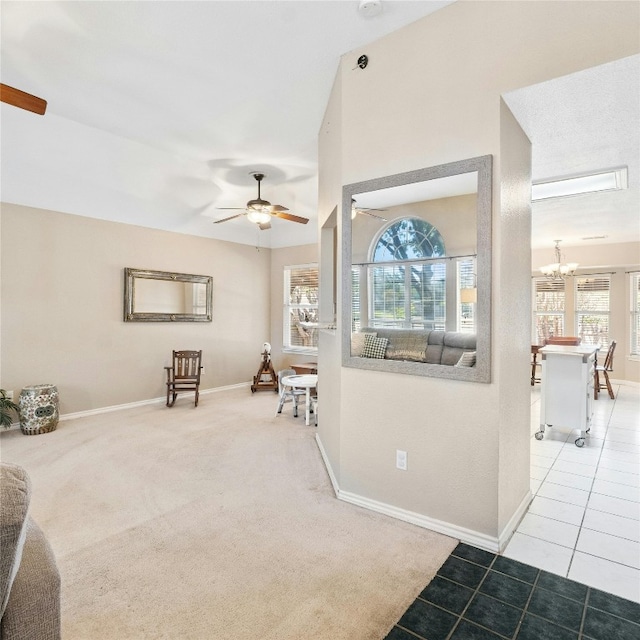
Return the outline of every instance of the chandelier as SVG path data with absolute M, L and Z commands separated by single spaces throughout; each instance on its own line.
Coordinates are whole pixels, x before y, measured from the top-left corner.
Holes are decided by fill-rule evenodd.
M 562 263 L 561 253 L 559 246 L 560 240 L 555 240 L 555 256 L 556 262 L 540 267 L 539 269 L 542 274 L 551 280 L 560 280 L 565 278 L 565 277 L 573 275 L 578 266 L 578 263 Z

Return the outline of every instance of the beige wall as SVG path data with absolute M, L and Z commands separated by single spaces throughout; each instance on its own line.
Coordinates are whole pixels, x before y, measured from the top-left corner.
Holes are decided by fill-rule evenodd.
M 205 371 L 201 388 L 208 389 L 251 381 L 259 367 L 262 344 L 271 335 L 270 298 L 271 273 L 270 250 L 257 250 L 253 247 L 13 205 L 3 204 L 1 212 L 1 279 L 2 302 L 1 333 L 2 387 L 18 391 L 29 384 L 52 383 L 59 387 L 61 413 L 71 413 L 162 397 L 165 393 L 163 366 L 168 365 L 172 349 L 203 349 Z M 213 323 L 123 323 L 124 267 L 128 267 L 209 275 L 213 276 Z
M 391 225 L 395 219 L 410 217 L 421 218 L 437 228 L 445 244 L 447 255 L 467 255 L 476 253 L 476 196 L 472 194 L 433 200 L 393 207 L 379 214 L 389 221 L 384 222 L 370 216 L 359 214 L 352 222 L 352 263 L 368 263 L 373 243 L 379 239 L 381 232 Z
M 319 195 L 318 220 L 320 244 L 320 261 L 323 277 L 329 276 L 336 281 L 336 317 L 338 321 L 342 314 L 342 302 L 340 291 L 343 274 L 341 236 L 342 160 L 342 76 L 338 71 L 318 135 L 319 159 Z M 318 437 L 328 461 L 328 467 L 334 482 L 339 482 L 341 469 L 340 463 L 341 447 L 340 439 L 341 405 L 342 390 L 341 345 L 336 331 L 322 330 L 319 337 L 318 373 L 322 381 L 319 397 L 330 398 L 330 401 L 323 401 L 319 414 Z M 351 273 L 347 267 L 347 277 Z M 319 304 L 325 305 L 322 299 Z
M 498 532 L 508 531 L 509 522 L 523 499 L 530 495 L 529 469 L 530 463 L 530 399 L 529 373 L 522 375 L 522 365 L 530 362 L 530 345 L 528 339 L 530 316 L 530 305 L 526 296 L 522 296 L 522 283 L 526 282 L 529 274 L 527 261 L 522 259 L 531 245 L 531 215 L 530 194 L 532 145 L 502 99 L 500 105 L 501 126 L 499 168 L 500 183 L 499 200 L 499 216 L 495 231 L 497 276 L 500 284 L 498 296 L 494 294 L 494 321 L 492 335 L 498 397 L 497 446 L 498 488 Z
M 365 48 L 371 62 L 365 71 L 353 70 L 353 53 L 344 57 L 325 120 L 337 135 L 323 128 L 320 137 L 320 194 L 328 201 L 340 199 L 337 186 L 489 153 L 494 156 L 492 319 L 492 384 L 477 384 L 342 368 L 336 359 L 324 362 L 324 352 L 339 353 L 339 335 L 325 335 L 320 361 L 323 379 L 340 380 L 334 396 L 338 409 L 327 424 L 321 414 L 319 437 L 342 496 L 450 527 L 470 541 L 493 548 L 504 542 L 519 503 L 527 503 L 529 398 L 526 382 L 529 359 L 526 346 L 529 340 L 530 236 L 529 188 L 523 136 L 507 109 L 501 107 L 501 94 L 638 52 L 639 5 L 632 2 L 457 2 Z M 408 451 L 408 472 L 395 470 L 395 449 Z

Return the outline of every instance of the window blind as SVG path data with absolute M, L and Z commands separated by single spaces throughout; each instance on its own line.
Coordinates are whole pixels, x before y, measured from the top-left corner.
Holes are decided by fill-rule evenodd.
M 565 321 L 565 280 L 549 280 L 545 278 L 535 278 L 533 282 L 534 290 L 534 342 L 541 345 L 546 338 L 553 336 L 563 336 Z
M 589 344 L 599 344 L 604 347 L 608 347 L 609 341 L 610 291 L 610 276 L 587 276 L 576 278 L 576 323 L 578 334 L 582 339 L 582 343 Z
M 477 283 L 475 261 L 474 259 L 463 259 L 457 261 L 457 290 L 477 288 Z M 475 311 L 476 305 L 472 303 L 460 302 L 457 311 L 458 323 L 458 331 L 466 333 L 476 333 L 476 328 Z
M 285 267 L 284 272 L 284 310 L 283 345 L 284 349 L 311 352 L 317 351 L 318 332 L 317 328 L 318 316 L 318 298 L 319 282 L 317 265 L 300 265 Z
M 446 296 L 445 290 L 446 270 L 446 264 L 443 262 L 420 265 L 412 265 L 408 272 L 410 279 L 409 285 L 410 299 L 410 327 L 415 328 L 441 330 L 445 330 L 446 310 L 445 306 Z
M 360 331 L 361 325 L 360 300 L 360 272 L 358 267 L 352 267 L 351 273 L 352 281 L 352 332 L 356 332 Z
M 370 299 L 371 303 L 370 324 L 374 326 L 385 327 L 400 327 L 404 326 L 406 314 L 405 266 L 389 266 L 369 267 L 369 281 L 371 285 Z
M 640 273 L 630 274 L 631 304 L 631 319 L 630 354 L 636 356 L 640 356 Z
M 389 265 L 368 266 L 368 280 L 370 284 L 370 325 L 379 327 L 418 328 L 444 330 L 446 313 L 446 264 L 444 260 L 439 262 L 418 263 L 414 262 Z

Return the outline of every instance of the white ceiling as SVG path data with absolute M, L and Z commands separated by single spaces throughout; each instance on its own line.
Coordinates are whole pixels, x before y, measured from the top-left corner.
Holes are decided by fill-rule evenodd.
M 532 142 L 532 169 L 534 182 L 624 166 L 628 167 L 629 189 L 534 202 L 532 206 L 532 248 L 553 247 L 553 239 L 562 240 L 563 246 L 572 246 L 640 241 L 640 56 L 636 55 L 506 94 L 504 99 Z
M 58 2 L 1 1 L 1 81 L 48 100 L 45 117 L 1 104 L 2 201 L 221 239 L 278 248 L 317 241 L 317 136 L 341 55 L 353 51 L 354 67 L 366 44 L 446 5 L 450 1 L 384 0 L 382 14 L 369 18 L 358 12 L 359 0 Z M 583 236 L 608 235 L 602 242 L 638 240 L 639 76 L 640 56 L 632 59 L 508 94 L 506 100 L 534 144 L 534 178 L 539 179 L 628 164 L 630 189 L 626 192 L 534 204 L 533 246 L 551 246 L 554 238 L 577 245 Z M 265 172 L 261 196 L 311 220 L 307 226 L 275 219 L 271 230 L 260 231 L 243 217 L 217 226 L 212 221 L 232 214 L 215 208 L 241 206 L 258 193 L 251 171 Z
M 364 17 L 356 0 L 321 1 L 29 2 L 2 0 L 1 78 L 5 83 L 48 100 L 47 115 L 42 117 L 2 104 L 2 200 L 210 237 L 273 247 L 317 242 L 317 137 L 341 55 L 354 50 L 354 67 L 363 46 L 450 3 L 446 1 L 385 1 L 381 15 Z M 244 218 L 213 226 L 212 220 L 231 215 L 215 207 L 242 206 L 258 192 L 251 171 L 263 171 L 262 197 L 310 220 L 307 226 L 275 219 L 271 230 L 261 232 Z

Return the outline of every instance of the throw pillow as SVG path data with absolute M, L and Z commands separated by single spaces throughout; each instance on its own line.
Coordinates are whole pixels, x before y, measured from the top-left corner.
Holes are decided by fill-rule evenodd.
M 367 335 L 377 337 L 377 333 L 359 332 L 351 334 L 351 355 L 354 357 L 360 357 L 364 348 L 365 344 L 365 339 Z
M 428 331 L 411 333 L 400 330 L 395 330 L 389 342 L 386 353 L 386 357 L 390 359 L 407 361 L 424 362 L 427 345 L 428 335 Z
M 475 366 L 476 360 L 476 351 L 471 351 L 469 352 L 465 352 L 463 353 L 455 366 L 458 367 L 471 367 Z
M 365 344 L 361 356 L 365 358 L 384 359 L 386 350 L 389 340 L 386 338 L 380 338 L 369 335 L 365 335 Z

